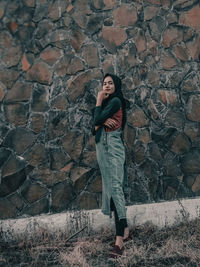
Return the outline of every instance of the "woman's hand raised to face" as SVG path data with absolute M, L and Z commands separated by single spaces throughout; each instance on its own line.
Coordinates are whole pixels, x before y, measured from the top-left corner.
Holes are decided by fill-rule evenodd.
M 105 91 L 107 90 L 101 90 L 103 91 L 99 91 L 97 97 L 96 106 L 97 106 L 101 105 L 103 100 L 109 97 L 109 94 Z

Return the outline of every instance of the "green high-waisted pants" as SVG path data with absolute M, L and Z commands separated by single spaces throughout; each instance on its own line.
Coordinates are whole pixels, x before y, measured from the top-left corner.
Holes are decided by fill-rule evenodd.
M 111 215 L 111 209 L 110 204 L 112 199 L 115 205 L 119 219 L 123 219 L 126 218 L 126 214 L 125 201 L 123 189 L 124 174 L 125 152 L 124 146 L 121 137 L 121 128 L 111 132 L 106 132 L 102 128 L 100 140 L 96 145 L 97 159 L 100 168 L 102 179 L 102 212 L 106 215 Z

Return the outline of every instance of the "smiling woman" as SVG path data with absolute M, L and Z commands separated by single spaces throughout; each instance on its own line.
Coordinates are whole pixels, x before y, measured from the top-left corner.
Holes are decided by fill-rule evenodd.
M 126 103 L 121 90 L 121 81 L 119 77 L 111 74 L 106 74 L 103 80 L 103 90 L 99 91 L 96 102 L 96 107 L 94 113 L 95 135 L 97 159 L 101 172 L 103 189 L 102 192 L 102 212 L 106 215 L 111 215 L 111 212 L 114 211 L 116 231 L 116 238 L 114 247 L 110 256 L 113 259 L 122 255 L 124 248 L 123 243 L 129 236 L 129 229 L 127 224 L 126 215 L 125 200 L 123 191 L 124 175 L 125 151 L 122 139 L 122 131 L 124 128 L 126 120 Z
M 114 83 L 112 77 L 108 76 L 104 79 L 103 86 L 103 90 L 109 94 L 107 95 L 114 93 L 115 89 Z

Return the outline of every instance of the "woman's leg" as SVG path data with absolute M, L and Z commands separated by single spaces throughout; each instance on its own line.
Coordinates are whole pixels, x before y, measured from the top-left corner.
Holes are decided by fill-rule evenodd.
M 127 220 L 125 219 L 119 219 L 115 205 L 113 200 L 111 197 L 111 206 L 114 212 L 115 223 L 116 231 L 116 242 L 115 244 L 119 246 L 121 248 L 123 245 L 123 240 L 127 238 L 129 234 L 129 229 L 127 224 Z

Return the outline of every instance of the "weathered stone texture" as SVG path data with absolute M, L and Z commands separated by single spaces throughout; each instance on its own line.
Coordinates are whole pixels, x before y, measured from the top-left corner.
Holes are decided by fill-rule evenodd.
M 0 44 L 2 48 L 6 48 L 8 49 L 12 47 L 13 39 L 9 33 L 4 31 L 3 30 L 0 34 Z
M 150 20 L 156 15 L 159 10 L 159 8 L 155 6 L 147 6 L 146 8 L 145 6 L 144 13 L 144 20 Z
M 50 47 L 46 49 L 40 54 L 40 58 L 50 65 L 53 65 L 62 55 L 62 51 L 60 49 L 54 48 L 50 48 Z
M 141 143 L 143 142 L 138 142 L 133 146 L 132 151 L 132 156 L 133 162 L 137 163 L 138 164 L 142 163 L 144 161 L 145 157 L 145 148 L 143 144 Z
M 33 90 L 32 95 L 32 101 L 31 105 L 32 111 L 37 112 L 46 112 L 44 111 L 48 110 L 48 92 L 46 87 L 39 84 L 37 88 Z
M 1 219 L 7 219 L 11 218 L 16 217 L 17 213 L 17 211 L 13 204 L 11 202 L 6 199 L 4 200 L 5 199 L 0 199 L 0 209 Z
M 45 19 L 41 21 L 38 24 L 38 26 L 35 33 L 36 34 L 36 38 L 40 39 L 50 32 L 52 31 L 53 27 L 53 23 L 48 20 Z
M 93 193 L 101 193 L 102 191 L 102 181 L 101 176 L 99 176 L 95 177 L 95 178 L 88 187 L 88 190 Z
M 125 42 L 127 38 L 127 36 L 126 32 L 123 28 L 115 27 L 104 27 L 102 31 L 102 40 L 106 48 L 111 52 L 115 52 L 118 46 L 119 46 Z
M 17 128 L 17 129 L 10 131 L 8 135 L 7 135 L 5 139 L 4 146 L 8 147 L 8 148 L 12 149 L 18 153 L 18 154 L 22 154 L 28 148 L 32 145 L 35 140 L 36 137 L 35 136 L 30 130 L 22 128 Z
M 130 125 L 126 125 L 124 133 L 124 139 L 128 148 L 129 149 L 131 150 L 133 146 L 132 146 L 135 140 L 136 134 L 136 132 L 134 128 L 129 126 Z
M 189 120 L 193 121 L 200 122 L 200 97 L 196 96 L 191 96 L 189 99 L 187 106 L 187 113 L 186 115 Z
M 41 182 L 45 185 L 49 187 L 53 186 L 58 183 L 63 181 L 66 180 L 66 175 L 64 171 L 58 172 L 52 171 L 47 164 L 42 164 L 38 170 L 36 168 L 34 171 L 31 175 L 32 178 L 37 181 Z
M 0 148 L 0 167 L 2 167 L 5 163 L 6 165 L 6 163 L 8 159 L 11 154 L 11 151 L 8 149 L 4 147 Z
M 120 67 L 121 70 L 123 71 L 127 71 L 136 65 L 137 65 L 136 55 L 135 57 L 136 52 L 135 52 L 133 47 L 129 46 L 131 47 L 124 47 L 124 49 L 117 59 L 117 62 Z M 112 60 L 110 63 L 110 67 L 109 65 L 108 68 L 112 68 Z M 109 72 L 109 69 L 108 70 Z
M 186 45 L 188 49 L 193 60 L 198 60 L 200 55 L 200 47 L 199 45 L 200 41 L 200 37 L 198 34 L 198 37 L 191 41 L 186 43 Z
M 136 35 L 134 39 L 135 43 L 138 53 L 140 53 L 146 50 L 147 48 L 147 44 L 145 36 L 143 31 L 139 30 Z
M 180 24 L 181 24 L 192 27 L 193 28 L 200 29 L 200 18 L 199 13 L 200 15 L 200 9 L 199 5 L 194 6 L 193 8 L 186 12 L 181 13 L 180 18 Z
M 93 121 L 92 116 L 97 94 L 102 87 L 102 76 L 108 72 L 118 74 L 122 80 L 122 90 L 127 101 L 127 122 L 123 135 L 125 147 L 129 189 L 127 196 L 129 204 L 175 199 L 179 197 L 193 197 L 200 196 L 200 125 L 200 81 L 199 70 L 200 48 L 200 10 L 198 0 L 154 0 L 138 1 L 96 0 L 92 1 L 86 0 L 67 1 L 63 0 L 48 1 L 43 0 L 0 1 L 0 128 L 0 219 L 51 212 L 57 212 L 70 209 L 87 209 L 100 208 L 102 186 L 100 173 L 96 158 L 95 140 L 91 133 Z
M 97 67 L 99 63 L 98 52 L 97 47 L 93 45 L 89 45 L 83 48 L 83 56 L 86 61 L 88 66 L 91 67 Z
M 162 65 L 163 69 L 167 70 L 171 70 L 172 69 L 177 65 L 177 61 L 176 60 L 173 56 L 174 55 L 172 55 L 168 52 L 164 52 L 163 54 L 162 61 Z
M 52 191 L 52 200 L 51 211 L 57 212 L 67 208 L 68 206 L 72 201 L 74 197 L 74 194 L 72 186 L 68 181 L 64 181 L 64 182 L 59 183 L 56 185 L 54 187 Z
M 181 44 L 182 45 L 176 45 L 174 48 L 174 53 L 178 59 L 180 59 L 182 61 L 188 61 L 189 59 L 189 54 L 187 49 L 185 45 Z
M 168 24 L 171 24 L 179 22 L 178 21 L 178 17 L 176 13 L 174 12 L 169 12 L 166 17 Z
M 71 40 L 71 44 L 75 51 L 78 52 L 82 46 L 86 37 L 83 32 L 77 29 L 74 29 L 72 36 L 70 42 Z
M 22 60 L 21 61 L 22 69 L 23 71 L 27 71 L 31 66 L 31 65 L 28 60 L 26 54 L 24 54 Z
M 53 170 L 58 170 L 58 171 L 64 167 L 70 160 L 70 157 L 64 153 L 61 149 L 55 149 L 51 148 L 49 151 L 50 161 L 50 169 Z
M 64 11 L 66 7 L 66 1 L 62 1 L 58 0 L 56 1 L 52 4 L 48 6 L 48 16 L 52 21 L 56 21 L 61 18 L 62 14 Z
M 32 170 L 32 167 L 28 167 L 30 166 L 27 167 L 22 169 L 18 171 L 17 172 L 10 175 L 4 177 L 1 182 L 0 195 L 0 197 L 3 197 L 8 195 L 16 191 L 25 181 L 27 177 L 26 177 L 28 173 Z
M 7 103 L 14 102 L 20 102 L 29 101 L 32 93 L 33 85 L 30 83 L 28 83 L 17 81 L 13 86 L 8 92 L 4 100 L 6 101 L 3 101 Z
M 72 80 L 69 80 L 68 85 L 68 92 L 70 101 L 74 102 L 74 101 L 78 100 L 76 99 L 83 96 L 85 92 L 85 88 L 87 84 L 90 80 L 92 78 L 90 70 L 86 72 L 82 73 L 76 76 L 73 80 L 73 77 Z
M 85 192 L 83 193 L 79 196 L 77 202 L 78 200 L 78 208 L 81 209 L 95 209 L 99 208 L 97 201 L 97 200 L 94 195 L 89 194 L 88 192 Z
M 122 6 L 114 10 L 114 17 L 116 24 L 119 24 L 121 26 L 130 26 L 134 25 L 134 24 L 137 20 L 137 12 L 135 8 L 131 6 L 122 5 Z
M 116 4 L 116 0 L 103 0 L 104 6 L 104 10 L 108 10 L 114 8 L 115 4 Z
M 24 209 L 24 214 L 31 215 L 29 216 L 34 216 L 40 214 L 48 213 L 49 211 L 49 200 L 47 198 L 44 198 L 40 199 L 40 200 L 33 203 L 29 206 L 25 208 Z
M 62 58 L 61 59 L 56 65 L 56 72 L 59 76 L 63 77 L 67 74 L 75 74 L 80 71 L 85 69 L 82 61 L 80 58 L 76 57 L 72 54 L 69 54 Z
M 183 129 L 182 128 L 184 124 L 184 117 L 182 113 L 178 111 L 169 110 L 166 115 L 165 119 L 166 123 L 167 124 L 171 126 L 173 126 L 179 129 Z
M 0 80 L 7 88 L 11 88 L 12 86 L 19 76 L 19 72 L 12 69 L 0 69 Z
M 24 154 L 25 159 L 29 162 L 31 162 L 32 166 L 37 166 L 41 164 L 46 160 L 47 156 L 46 149 L 45 151 L 45 146 L 41 144 L 35 144 L 31 149 Z
M 173 142 L 171 149 L 172 151 L 178 154 L 182 154 L 188 152 L 190 148 L 190 143 L 188 139 L 185 135 L 181 134 L 180 134 L 176 136 Z
M 195 180 L 194 184 L 192 186 L 192 190 L 193 192 L 197 192 L 200 191 L 200 175 L 198 175 Z
M 94 168 L 98 167 L 97 166 L 96 151 L 87 151 L 83 153 L 82 163 L 87 166 L 89 166 Z
M 52 99 L 52 107 L 53 109 L 66 110 L 67 108 L 68 102 L 67 104 L 67 99 L 66 95 L 60 95 L 56 97 L 55 97 L 53 101 Z
M 67 126 L 67 122 L 65 118 L 62 117 L 65 116 L 61 114 L 60 116 L 58 115 L 57 117 L 56 115 L 49 119 L 49 122 L 47 128 L 47 136 L 48 140 L 50 140 L 58 138 L 64 135 L 65 134 L 65 130 Z
M 25 165 L 25 163 L 24 159 L 19 157 L 15 157 L 14 155 L 10 155 L 9 151 L 8 150 L 4 150 L 4 152 L 2 148 L 1 153 L 2 151 L 2 161 L 5 160 L 4 165 L 2 169 L 2 177 L 5 177 L 13 174 L 18 172 L 23 169 L 24 169 Z M 9 157 L 9 158 L 6 157 L 10 156 Z
M 168 48 L 171 45 L 181 42 L 183 38 L 183 31 L 178 29 L 179 28 L 173 27 L 172 27 L 168 28 L 168 29 L 164 31 L 163 36 L 163 43 L 164 47 Z
M 36 62 L 27 73 L 27 80 L 32 81 L 34 81 L 43 84 L 49 84 L 51 83 L 52 75 L 50 68 L 45 63 L 41 62 Z
M 200 151 L 197 149 L 193 149 L 184 156 L 181 162 L 182 165 L 181 166 L 183 170 L 186 174 L 198 174 L 200 171 L 200 163 L 199 165 L 200 159 Z
M 88 179 L 89 176 L 90 178 L 90 175 L 91 169 L 87 169 L 82 167 L 76 167 L 72 169 L 70 173 L 70 177 L 73 183 L 74 183 L 74 187 L 77 193 L 78 192 L 79 192 L 83 190 L 87 183 Z
M 2 1 L 2 3 L 0 3 L 0 18 L 1 20 L 4 15 L 5 9 L 5 5 Z
M 0 82 L 0 103 L 2 101 L 5 95 L 6 88 L 4 84 Z
M 29 7 L 35 7 L 36 2 L 34 1 L 36 0 L 24 0 L 25 4 Z
M 17 103 L 15 104 L 8 104 L 4 106 L 5 110 L 5 114 L 7 119 L 10 124 L 15 124 L 13 125 L 18 126 L 25 125 L 27 122 L 27 115 L 29 108 L 30 107 L 26 104 L 21 103 Z
M 31 118 L 31 128 L 34 132 L 38 133 L 43 130 L 44 126 L 44 116 L 41 114 L 33 114 Z
M 19 63 L 21 56 L 22 52 L 21 51 L 21 47 L 19 46 L 14 46 L 16 47 L 12 47 L 6 50 L 6 52 L 5 52 L 3 57 L 3 61 L 6 65 L 7 67 L 11 67 L 17 65 Z
M 65 150 L 73 160 L 78 160 L 79 156 L 80 157 L 83 147 L 82 148 L 83 142 L 83 135 L 80 134 L 76 132 L 72 132 L 66 131 L 66 133 L 64 137 L 62 139 L 62 145 Z
M 199 130 L 197 125 L 193 125 L 192 123 L 187 123 L 184 128 L 184 132 L 192 141 L 197 139 L 199 135 Z
M 128 120 L 128 124 L 129 122 L 132 126 L 137 127 L 142 127 L 148 125 L 148 119 L 145 114 L 143 110 L 139 108 L 137 108 L 132 112 L 133 113 L 129 115 Z
M 147 144 L 150 142 L 150 135 L 147 129 L 139 129 L 138 132 L 138 138 L 142 143 Z
M 13 193 L 15 194 L 11 194 L 8 198 L 8 199 L 13 205 L 15 207 L 19 210 L 23 210 L 22 209 L 24 205 L 23 200 L 22 202 L 21 196 L 17 193 Z
M 30 184 L 29 186 L 24 188 L 22 191 L 22 196 L 30 203 L 32 203 L 38 200 L 47 194 L 48 190 L 42 187 L 38 184 Z
M 172 104 L 172 105 L 177 103 L 178 99 L 178 97 L 176 93 L 174 92 L 169 91 L 165 90 L 158 90 L 158 98 L 165 104 Z
M 147 78 L 150 85 L 154 86 L 158 86 L 160 82 L 159 75 L 157 71 L 155 70 L 153 70 L 147 74 Z

